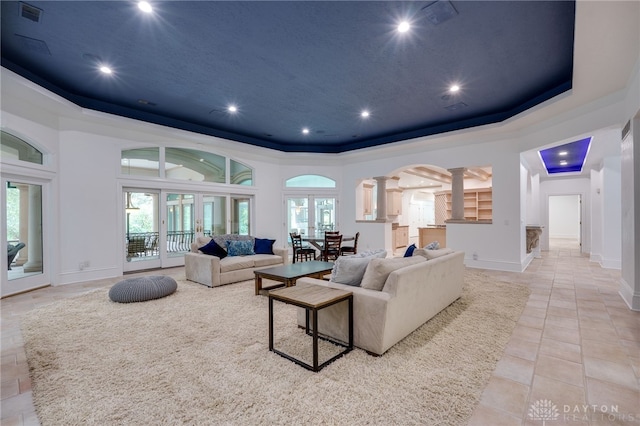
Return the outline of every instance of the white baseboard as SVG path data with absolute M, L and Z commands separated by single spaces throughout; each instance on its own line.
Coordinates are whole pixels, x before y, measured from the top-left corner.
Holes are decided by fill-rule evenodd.
M 621 278 L 620 283 L 620 288 L 619 293 L 622 298 L 630 309 L 636 311 L 640 311 L 640 292 L 634 294 L 634 290 L 631 287 L 625 280 Z
M 486 260 L 475 260 L 471 257 L 464 260 L 465 266 L 472 268 L 493 270 L 513 272 L 521 272 L 523 271 L 521 263 L 511 262 L 498 261 Z
M 107 268 L 94 268 L 90 269 L 88 268 L 81 271 L 69 271 L 60 273 L 58 277 L 59 281 L 53 285 L 61 285 L 70 284 L 87 281 L 92 281 L 102 279 L 117 277 L 122 276 L 122 271 L 115 267 L 109 267 Z
M 621 260 L 619 259 L 608 259 L 602 258 L 600 264 L 603 268 L 610 269 L 616 269 L 621 270 Z

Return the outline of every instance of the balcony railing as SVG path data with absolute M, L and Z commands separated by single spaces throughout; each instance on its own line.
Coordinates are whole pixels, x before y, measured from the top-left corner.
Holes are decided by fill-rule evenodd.
M 159 238 L 159 232 L 136 232 L 134 233 L 129 233 L 126 243 L 127 251 L 127 258 L 133 258 L 140 259 L 146 257 L 152 257 L 160 255 L 158 246 Z M 190 251 L 190 246 L 195 240 L 195 231 L 169 231 L 166 236 L 166 249 L 167 253 L 181 253 Z M 211 231 L 204 231 L 204 235 L 211 236 Z

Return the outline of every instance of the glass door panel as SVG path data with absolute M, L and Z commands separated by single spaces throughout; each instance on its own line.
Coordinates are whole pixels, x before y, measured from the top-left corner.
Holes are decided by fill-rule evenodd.
M 309 199 L 306 197 L 302 198 L 298 197 L 291 197 L 286 199 L 287 217 L 287 240 L 289 239 L 288 234 L 292 232 L 298 233 L 302 235 L 313 233 L 314 229 L 309 229 Z
M 186 252 L 190 251 L 190 244 L 195 241 L 195 194 L 168 193 L 166 197 L 166 235 L 167 239 L 166 244 L 167 257 L 182 257 Z
M 225 234 L 226 232 L 226 197 L 213 195 L 204 194 L 202 197 L 202 219 L 196 219 L 197 225 L 201 225 L 201 229 L 197 226 L 196 231 L 201 233 L 206 236 Z
M 336 230 L 336 223 L 335 198 L 314 198 L 315 211 L 314 212 L 315 222 L 317 223 L 316 228 L 317 231 L 331 231 Z
M 159 192 L 136 189 L 125 189 L 123 193 L 123 200 L 125 219 L 124 241 L 125 247 L 124 253 L 125 257 L 124 271 L 128 271 L 161 267 L 160 256 L 160 251 L 162 236 L 160 232 L 159 201 Z
M 287 240 L 289 232 L 297 232 L 303 235 L 321 234 L 325 230 L 337 230 L 336 197 L 315 196 L 311 195 L 310 196 L 300 197 L 291 196 L 286 198 L 287 220 Z M 308 206 L 313 206 L 312 210 Z
M 2 296 L 21 292 L 47 284 L 47 278 L 44 274 L 43 247 L 43 185 L 3 180 L 5 204 L 2 206 L 6 229 L 3 235 L 8 256 L 4 258 L 2 263 L 4 272 L 7 279 L 2 288 Z M 7 261 L 6 267 L 4 259 Z
M 241 198 L 231 197 L 231 233 L 242 235 L 250 235 L 250 199 L 245 197 Z

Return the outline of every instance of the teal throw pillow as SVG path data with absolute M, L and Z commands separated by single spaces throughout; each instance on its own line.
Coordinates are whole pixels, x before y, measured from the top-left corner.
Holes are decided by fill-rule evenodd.
M 428 244 L 424 247 L 427 250 L 436 250 L 440 248 L 439 243 L 438 241 L 434 241 Z
M 227 250 L 228 256 L 240 256 L 253 255 L 255 254 L 253 241 L 249 240 L 245 240 L 243 241 L 226 241 Z

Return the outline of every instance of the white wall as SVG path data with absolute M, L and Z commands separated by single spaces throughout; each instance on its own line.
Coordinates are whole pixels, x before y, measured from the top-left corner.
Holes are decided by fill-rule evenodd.
M 555 196 L 580 195 L 582 200 L 581 208 L 581 212 L 582 223 L 580 239 L 582 244 L 582 252 L 589 253 L 591 245 L 590 230 L 591 225 L 590 198 L 590 182 L 588 178 L 566 178 L 568 179 L 542 181 L 540 185 L 541 211 L 540 209 L 541 224 L 544 228 L 540 240 L 542 250 L 549 250 L 549 226 L 550 222 L 549 213 L 549 205 L 550 197 Z
M 591 170 L 590 175 L 590 185 L 591 203 L 590 207 L 591 223 L 590 229 L 591 243 L 590 260 L 595 262 L 602 263 L 603 244 L 603 214 L 604 208 L 603 204 L 602 189 L 603 185 L 602 180 L 602 169 L 597 170 Z
M 624 195 L 622 202 L 621 227 L 623 228 L 622 241 L 623 252 L 621 261 L 622 265 L 622 275 L 620 285 L 620 293 L 628 306 L 635 310 L 640 310 L 640 220 L 640 109 L 632 120 L 631 133 L 622 141 L 621 182 L 621 190 Z
M 529 218 L 526 197 L 528 172 L 521 169 L 520 152 L 587 132 L 594 128 L 594 124 L 610 126 L 619 125 L 620 109 L 615 101 L 595 104 L 525 129 L 517 128 L 517 118 L 505 123 L 403 142 L 388 146 L 336 155 L 302 154 L 286 154 L 233 142 L 79 109 L 18 77 L 4 78 L 7 71 L 3 69 L 2 127 L 46 149 L 52 156 L 52 168 L 57 175 L 52 186 L 53 226 L 49 257 L 54 263 L 53 284 L 116 276 L 122 272 L 122 248 L 119 242 L 123 227 L 121 187 L 143 185 L 168 186 L 166 182 L 118 177 L 120 149 L 153 145 L 191 147 L 229 156 L 255 168 L 256 187 L 246 190 L 255 194 L 255 234 L 261 236 L 275 238 L 284 246 L 286 240 L 283 181 L 299 174 L 315 173 L 330 177 L 338 182 L 339 212 L 339 228 L 346 233 L 361 231 L 363 247 L 376 248 L 390 240 L 386 224 L 356 222 L 355 188 L 363 178 L 393 174 L 412 165 L 431 164 L 445 168 L 490 164 L 493 169 L 493 224 L 453 224 L 448 227 L 448 246 L 465 251 L 467 265 L 485 268 L 519 271 L 526 265 L 524 227 Z M 547 203 L 549 195 L 581 194 L 583 201 L 583 231 L 591 229 L 591 184 L 588 178 L 539 182 L 540 224 L 548 226 Z M 612 161 L 603 165 L 603 196 L 609 197 L 603 205 L 603 222 L 621 214 L 615 185 L 620 185 L 619 171 Z M 603 257 L 611 255 L 610 261 L 615 262 L 616 232 L 607 232 L 612 238 L 603 242 Z M 590 252 L 590 232 L 582 234 L 583 251 Z M 548 235 L 542 232 L 542 249 L 548 248 Z M 5 95 L 6 84 L 15 85 L 9 97 Z M 78 264 L 88 260 L 91 266 L 81 271 Z M 207 190 L 212 186 L 194 184 L 196 188 Z M 532 182 L 531 206 L 535 205 Z M 12 101 L 23 92 L 24 99 Z
M 554 195 L 549 197 L 549 224 L 548 233 L 550 238 L 568 238 L 580 240 L 581 234 L 581 226 L 580 221 L 581 214 L 580 209 L 581 197 L 578 195 Z
M 60 142 L 58 150 L 60 161 L 59 175 L 60 185 L 59 197 L 60 211 L 58 226 L 59 237 L 60 269 L 59 281 L 62 283 L 107 276 L 118 276 L 121 272 L 124 246 L 121 232 L 117 232 L 121 208 L 121 198 L 116 182 L 116 175 L 120 161 L 120 151 L 114 140 L 102 136 L 72 131 L 62 131 L 60 135 Z M 80 262 L 90 262 L 86 269 L 80 267 Z
M 418 142 L 405 152 L 379 159 L 359 159 L 354 153 L 348 156 L 352 162 L 344 170 L 345 187 L 353 187 L 364 177 L 385 175 L 390 176 L 399 170 L 418 164 L 429 164 L 445 168 L 463 167 L 481 164 L 493 166 L 493 224 L 467 224 L 456 226 L 447 225 L 447 246 L 466 251 L 466 262 L 470 265 L 494 269 L 521 270 L 520 247 L 525 245 L 520 232 L 520 205 L 511 201 L 520 197 L 519 154 L 516 143 L 511 140 L 472 144 L 462 147 L 429 150 L 428 141 L 424 140 L 422 143 Z M 355 197 L 347 192 L 342 200 L 341 208 L 345 217 L 355 218 L 356 210 Z M 352 232 L 356 228 L 351 229 L 347 222 L 344 232 Z M 472 258 L 473 252 L 478 254 L 477 261 Z
M 602 230 L 603 241 L 602 260 L 601 265 L 606 268 L 621 269 L 621 263 L 622 234 L 621 211 L 622 206 L 621 197 L 621 168 L 620 157 L 610 158 L 604 158 L 603 165 L 603 189 L 602 193 L 603 207 L 603 225 Z

